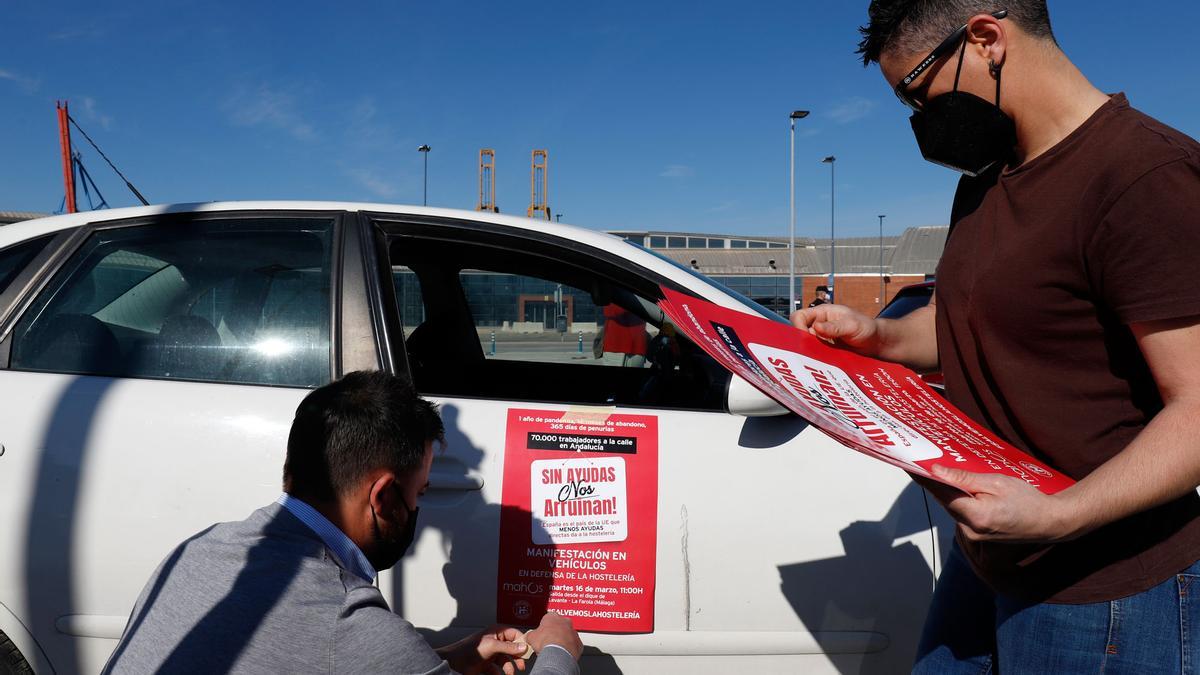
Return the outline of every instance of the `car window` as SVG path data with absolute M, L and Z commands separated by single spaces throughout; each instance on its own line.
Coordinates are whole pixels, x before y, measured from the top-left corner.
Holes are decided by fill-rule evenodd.
M 414 329 L 425 320 L 425 315 L 421 292 L 420 279 L 412 269 L 402 265 L 397 265 L 392 268 L 397 304 L 405 337 L 411 334 Z
M 659 334 L 659 329 L 635 314 L 614 303 L 597 305 L 587 291 L 548 279 L 522 274 L 510 274 L 470 268 L 459 273 L 459 281 L 464 289 L 469 311 L 487 357 L 501 360 L 586 365 L 601 365 L 643 368 L 651 365 L 646 358 L 648 347 Z
M 96 231 L 15 326 L 11 369 L 101 375 L 312 387 L 330 381 L 330 293 L 332 221 L 325 219 L 284 219 L 250 218 L 118 228 Z
M 614 404 L 708 410 L 722 409 L 728 373 L 671 327 L 653 300 L 639 295 L 598 268 L 598 262 L 567 251 L 529 251 L 519 241 L 507 246 L 404 236 L 393 238 L 389 245 L 400 313 L 405 327 L 405 347 L 414 380 L 421 393 L 567 403 Z
M 20 243 L 0 251 L 0 293 L 3 293 L 17 276 L 25 267 L 47 244 L 53 237 L 53 235 L 48 235 Z

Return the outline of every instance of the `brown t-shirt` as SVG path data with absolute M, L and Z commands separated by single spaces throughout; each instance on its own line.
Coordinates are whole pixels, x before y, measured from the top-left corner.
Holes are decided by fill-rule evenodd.
M 1124 449 L 1164 405 L 1129 327 L 1131 323 L 1200 315 L 1200 143 L 1132 109 L 1123 95 L 1116 95 L 1075 131 L 1049 151 L 1014 170 L 963 179 L 956 195 L 949 236 L 937 274 L 937 337 L 947 396 L 954 404 L 1007 441 L 1079 480 Z M 1200 558 L 1200 498 L 1194 494 L 1110 525 L 1077 540 L 1048 547 L 959 541 L 977 572 L 998 591 L 1030 600 L 1077 603 L 1111 600 L 1151 588 Z

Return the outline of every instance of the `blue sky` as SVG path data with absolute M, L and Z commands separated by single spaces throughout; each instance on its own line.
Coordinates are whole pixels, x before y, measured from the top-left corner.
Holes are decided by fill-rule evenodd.
M 497 201 L 503 213 L 524 214 L 529 198 L 529 152 L 536 147 L 550 150 L 550 208 L 568 222 L 596 229 L 636 228 L 786 235 L 788 219 L 788 112 L 801 107 L 814 111 L 797 130 L 798 234 L 828 237 L 830 188 L 825 155 L 837 155 L 837 235 L 872 235 L 886 213 L 885 231 L 946 222 L 956 175 L 920 159 L 903 110 L 874 68 L 864 69 L 853 54 L 867 0 L 764 2 L 391 2 L 387 3 L 158 1 L 143 3 L 73 3 L 0 0 L 0 210 L 55 211 L 63 197 L 53 101 L 69 98 L 73 115 L 153 203 L 229 199 L 324 199 L 421 203 L 422 164 L 416 146 L 429 143 L 429 204 L 470 210 L 476 203 L 478 149 L 491 146 L 497 153 Z M 1051 0 L 1058 41 L 1098 87 L 1128 93 L 1134 105 L 1193 136 L 1200 136 L 1200 87 L 1188 28 L 1200 24 L 1200 2 L 1165 0 L 1150 3 Z M 136 203 L 96 154 L 77 137 L 86 164 L 112 206 Z

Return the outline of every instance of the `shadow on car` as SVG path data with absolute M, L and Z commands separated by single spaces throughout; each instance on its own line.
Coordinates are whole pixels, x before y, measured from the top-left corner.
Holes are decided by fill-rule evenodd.
M 42 437 L 35 484 L 28 518 L 24 554 L 24 578 L 28 596 L 31 628 L 60 641 L 62 658 L 54 664 L 60 672 L 79 672 L 80 664 L 75 641 L 53 629 L 60 613 L 67 615 L 76 613 L 74 604 L 80 589 L 76 588 L 73 566 L 75 560 L 74 543 L 78 537 L 75 513 L 80 500 L 81 470 L 86 462 L 85 449 L 103 399 L 116 381 L 108 378 L 76 377 L 62 390 Z
M 921 551 L 912 541 L 895 542 L 930 530 L 930 517 L 937 526 L 937 554 L 949 550 L 952 527 L 947 525 L 941 508 L 933 504 L 927 518 L 921 488 L 914 483 L 907 486 L 880 521 L 855 521 L 839 532 L 845 553 L 841 556 L 780 566 L 781 591 L 803 623 L 814 630 L 876 631 L 876 627 L 892 626 L 901 628 L 888 634 L 889 645 L 879 654 L 830 654 L 829 658 L 841 673 L 874 675 L 894 672 L 895 664 L 901 661 L 911 663 L 916 651 L 924 616 L 913 616 L 913 607 L 927 607 L 932 594 L 934 574 Z

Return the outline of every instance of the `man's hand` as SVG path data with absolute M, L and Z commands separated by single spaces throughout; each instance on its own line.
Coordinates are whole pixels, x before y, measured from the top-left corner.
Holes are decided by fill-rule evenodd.
M 792 314 L 791 321 L 795 327 L 833 344 L 839 344 L 859 353 L 873 356 L 878 354 L 880 345 L 878 332 L 875 320 L 844 305 L 825 304 L 810 308 L 798 310 Z
M 450 665 L 452 669 L 465 675 L 514 675 L 518 671 L 525 671 L 526 662 L 522 657 L 528 649 L 521 630 L 512 627 L 494 626 L 486 630 L 463 639 L 437 651 Z
M 934 465 L 933 472 L 938 479 L 948 482 L 952 487 L 922 481 L 958 523 L 965 538 L 970 541 L 992 541 L 1014 543 L 1049 543 L 1070 540 L 1084 533 L 1068 489 L 1055 495 L 1047 495 L 1017 478 L 995 474 L 973 473 L 960 469 Z
M 525 634 L 526 641 L 539 653 L 548 645 L 556 645 L 566 650 L 578 661 L 582 653 L 583 645 L 576 630 L 572 626 L 570 619 L 551 611 L 544 615 L 537 629 L 532 630 Z
M 828 304 L 800 310 L 792 314 L 791 320 L 795 327 L 830 343 L 870 357 L 903 364 L 919 372 L 929 372 L 939 368 L 936 331 L 936 293 L 927 305 L 913 311 L 899 319 L 872 318 L 842 305 Z

